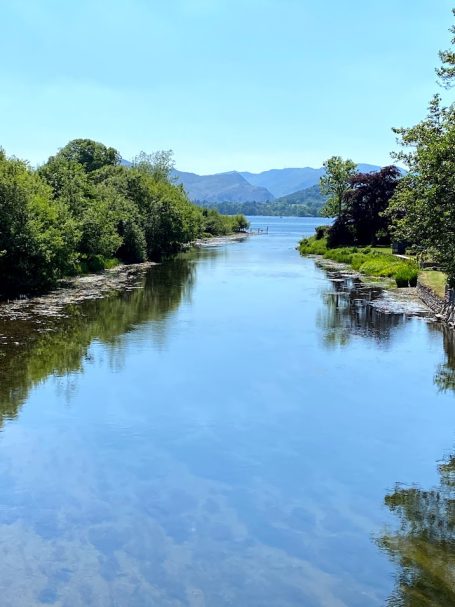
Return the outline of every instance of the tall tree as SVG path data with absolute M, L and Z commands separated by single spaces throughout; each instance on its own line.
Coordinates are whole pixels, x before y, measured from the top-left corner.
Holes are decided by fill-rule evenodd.
M 152 176 L 157 181 L 170 181 L 172 172 L 174 165 L 173 150 L 161 150 L 151 154 L 141 151 L 133 160 L 133 167 Z
M 455 287 L 455 104 L 443 107 L 441 96 L 435 95 L 431 101 L 426 118 L 412 128 L 399 128 L 394 130 L 403 149 L 393 156 L 404 163 L 409 167 L 409 173 L 401 182 L 391 203 L 389 212 L 393 219 L 395 233 L 398 237 L 408 241 L 419 253 L 429 251 L 447 273 L 449 286 Z M 440 53 L 442 65 L 437 72 L 443 83 L 450 87 L 455 77 L 455 54 L 452 49 Z M 451 30 L 455 35 L 455 26 Z
M 378 171 L 367 173 L 358 173 L 352 176 L 349 182 L 349 188 L 343 196 L 343 208 L 329 232 L 330 245 L 350 244 L 361 245 L 387 244 L 390 240 L 389 229 L 390 220 L 383 215 L 400 179 L 400 171 L 394 166 L 387 166 Z
M 53 199 L 49 186 L 24 162 L 13 158 L 8 159 L 0 148 L 0 274 L 1 278 L 0 295 L 15 291 L 25 292 L 53 285 L 58 278 L 74 269 L 77 260 L 76 249 L 80 236 L 77 224 L 71 216 L 67 205 L 62 201 Z
M 343 197 L 345 193 L 349 188 L 350 179 L 354 174 L 356 170 L 356 164 L 350 159 L 344 160 L 339 156 L 333 156 L 323 163 L 325 173 L 320 180 L 320 189 L 322 193 L 328 195 L 329 198 L 322 210 L 322 214 L 329 217 L 340 215 L 343 208 Z
M 105 146 L 104 144 L 88 139 L 74 139 L 67 144 L 57 153 L 56 157 L 79 163 L 83 166 L 85 171 L 89 173 L 108 165 L 118 165 L 121 160 L 120 153 L 114 148 Z
M 401 182 L 391 203 L 389 212 L 394 219 L 394 232 L 398 237 L 407 241 L 420 253 L 430 251 L 448 275 L 450 286 L 455 286 L 455 107 L 443 108 L 439 96 L 435 96 L 431 102 L 427 118 L 412 128 L 394 129 L 400 137 L 404 149 L 394 156 L 409 166 L 409 173 Z
M 435 70 L 442 83 L 446 88 L 450 88 L 453 84 L 455 79 L 455 51 L 453 47 L 455 46 L 455 25 L 448 30 L 452 33 L 451 44 L 452 48 L 438 52 L 441 62 L 441 66 Z M 455 16 L 455 9 L 451 9 L 454 16 Z

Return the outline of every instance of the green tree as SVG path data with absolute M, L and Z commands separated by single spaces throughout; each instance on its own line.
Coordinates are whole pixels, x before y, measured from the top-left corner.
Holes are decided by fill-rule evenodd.
M 154 260 L 174 254 L 182 249 L 183 245 L 192 241 L 200 235 L 202 224 L 202 215 L 200 209 L 191 203 L 181 188 L 164 181 L 155 181 L 152 176 L 147 185 L 147 196 L 143 199 L 141 208 L 144 219 L 147 254 L 148 258 Z
M 170 181 L 174 167 L 173 150 L 161 150 L 151 154 L 141 151 L 133 160 L 133 167 L 140 171 L 148 174 L 153 177 L 156 181 Z
M 95 191 L 82 164 L 73 160 L 69 160 L 63 156 L 57 155 L 50 158 L 45 164 L 38 168 L 38 173 L 48 184 L 52 188 L 52 192 L 54 199 L 59 199 L 65 202 L 74 215 L 80 215 L 84 210 L 87 205 L 89 200 L 95 196 Z
M 248 229 L 250 224 L 246 218 L 243 214 L 238 214 L 232 217 L 232 228 L 234 232 L 242 232 Z
M 447 273 L 449 286 L 455 287 L 455 104 L 444 107 L 440 95 L 435 95 L 431 101 L 426 118 L 411 128 L 398 128 L 394 130 L 403 149 L 394 155 L 396 159 L 405 163 L 409 168 L 409 172 L 399 185 L 389 208 L 389 214 L 393 221 L 393 229 L 397 238 L 408 241 L 419 252 L 431 252 Z M 450 49 L 440 53 L 442 64 L 437 73 L 444 84 L 449 88 L 455 76 L 455 53 Z M 451 30 L 455 35 L 455 26 Z
M 333 156 L 323 163 L 325 173 L 320 180 L 320 187 L 321 193 L 330 196 L 322 210 L 322 215 L 330 217 L 337 216 L 342 212 L 343 206 L 343 197 L 345 193 L 349 188 L 350 179 L 354 174 L 356 169 L 356 165 L 351 159 L 344 160 L 339 156 Z
M 435 70 L 442 84 L 447 88 L 451 87 L 455 78 L 455 52 L 454 48 L 455 42 L 455 26 L 451 26 L 450 31 L 452 34 L 451 43 L 452 47 L 446 50 L 438 52 L 441 62 L 441 66 Z M 455 16 L 455 9 L 451 9 L 454 16 Z
M 17 290 L 26 292 L 54 285 L 57 279 L 74 269 L 77 259 L 76 249 L 80 236 L 77 224 L 73 219 L 66 204 L 62 201 L 53 199 L 51 189 L 26 163 L 16 159 L 8 159 L 2 150 L 0 153 L 0 257 L 1 295 Z
M 394 166 L 387 166 L 378 171 L 367 173 L 357 173 L 352 176 L 349 182 L 349 189 L 344 193 L 342 210 L 328 231 L 328 246 L 333 247 L 343 245 L 367 245 L 386 244 L 390 243 L 389 227 L 390 219 L 383 214 L 388 208 L 389 202 L 395 191 L 400 178 L 400 171 Z
M 391 202 L 388 213 L 393 218 L 395 237 L 409 242 L 417 252 L 432 251 L 436 260 L 448 274 L 448 284 L 455 287 L 455 106 L 442 107 L 440 96 L 435 96 L 431 102 L 427 118 L 412 128 L 394 129 L 401 139 L 401 143 L 404 149 L 394 156 L 409 167 L 409 172 L 402 180 Z
M 88 139 L 74 139 L 67 144 L 57 153 L 56 157 L 61 158 L 81 164 L 88 173 L 107 165 L 116 165 L 120 163 L 121 157 L 118 151 L 112 147 L 108 147 L 101 143 Z

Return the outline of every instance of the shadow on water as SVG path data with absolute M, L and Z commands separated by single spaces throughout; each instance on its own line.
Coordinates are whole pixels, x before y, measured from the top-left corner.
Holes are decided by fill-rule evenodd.
M 166 337 L 166 327 L 169 316 L 176 311 L 185 298 L 189 298 L 194 285 L 196 269 L 195 259 L 213 257 L 217 251 L 206 251 L 189 253 L 135 275 L 130 290 L 115 292 L 105 298 L 86 301 L 78 305 L 70 305 L 65 308 L 63 318 L 36 318 L 32 320 L 0 320 L 0 332 L 3 342 L 0 346 L 0 424 L 7 418 L 15 418 L 20 407 L 26 399 L 31 388 L 53 374 L 59 376 L 82 371 L 86 362 L 91 359 L 90 346 L 95 339 L 108 346 L 112 355 L 123 336 L 138 325 L 149 322 L 153 323 L 152 337 L 158 347 L 162 345 Z

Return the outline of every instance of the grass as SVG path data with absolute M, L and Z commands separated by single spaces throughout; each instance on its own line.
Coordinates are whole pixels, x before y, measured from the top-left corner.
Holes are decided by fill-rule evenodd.
M 99 255 L 96 255 L 89 258 L 85 256 L 81 259 L 75 270 L 75 274 L 85 274 L 101 272 L 104 270 L 113 268 L 120 264 L 119 259 L 115 258 L 105 258 Z
M 445 294 L 445 288 L 447 280 L 446 274 L 442 272 L 433 270 L 426 270 L 419 273 L 419 278 L 420 282 L 434 291 L 440 298 L 444 298 Z
M 371 250 L 376 252 L 383 253 L 392 254 L 392 248 L 389 246 L 377 246 L 375 247 L 371 247 Z
M 398 257 L 390 253 L 388 248 L 370 247 L 359 248 L 355 247 L 344 247 L 331 249 L 327 247 L 327 242 L 325 238 L 317 239 L 313 237 L 301 241 L 299 247 L 301 255 L 313 254 L 322 255 L 326 258 L 338 262 L 350 265 L 356 270 L 363 274 L 385 278 L 390 278 L 395 280 L 397 287 L 416 286 L 419 270 L 417 265 L 413 260 L 409 260 Z

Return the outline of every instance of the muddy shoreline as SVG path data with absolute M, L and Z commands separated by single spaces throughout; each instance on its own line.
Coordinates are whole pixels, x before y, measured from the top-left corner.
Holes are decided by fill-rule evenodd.
M 0 301 L 0 321 L 15 320 L 35 320 L 42 317 L 49 318 L 66 316 L 65 310 L 67 306 L 80 304 L 85 301 L 105 298 L 114 293 L 127 292 L 141 287 L 141 279 L 148 269 L 159 264 L 155 262 L 145 262 L 137 264 L 121 264 L 111 269 L 98 273 L 62 278 L 55 289 L 44 294 L 28 296 L 20 296 L 15 299 Z M 215 247 L 244 240 L 249 236 L 248 232 L 226 236 L 197 239 L 186 249 Z
M 224 236 L 217 236 L 202 238 L 196 240 L 192 243 L 190 247 L 203 248 L 220 246 L 224 244 L 243 241 L 247 239 L 251 234 L 243 232 L 233 234 Z

